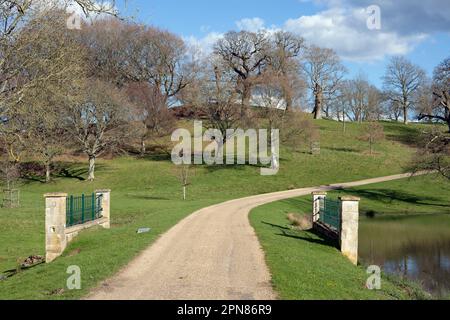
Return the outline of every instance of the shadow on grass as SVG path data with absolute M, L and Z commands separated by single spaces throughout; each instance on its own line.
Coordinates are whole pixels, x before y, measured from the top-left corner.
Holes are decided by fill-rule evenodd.
M 237 165 L 239 164 L 228 165 L 222 164 L 224 165 L 203 165 L 204 169 L 205 168 L 210 172 L 224 171 L 229 170 L 233 171 L 238 170 L 244 170 L 246 165 Z
M 148 154 L 144 155 L 146 156 L 136 155 L 139 157 L 146 160 L 153 161 L 160 161 L 162 162 L 171 161 L 171 154 L 165 153 L 152 153 Z
M 361 151 L 355 148 L 343 147 L 325 147 L 322 149 L 326 149 L 332 151 L 340 152 L 353 153 L 357 153 Z
M 127 195 L 128 198 L 142 200 L 166 200 L 164 201 L 174 200 L 166 197 L 151 196 L 147 195 L 146 195 Z
M 309 229 L 311 230 L 301 231 L 292 231 L 288 232 L 282 231 L 282 233 L 278 235 L 299 240 L 307 241 L 307 242 L 321 245 L 336 248 L 340 247 L 339 246 L 338 241 L 325 237 L 324 236 L 313 229 Z
M 352 195 L 388 204 L 394 200 L 399 201 L 410 204 L 419 205 L 425 205 L 443 207 L 448 207 L 450 203 L 442 203 L 441 199 L 434 197 L 422 195 L 418 195 L 410 193 L 403 191 L 388 189 L 368 189 L 364 190 L 351 190 Z
M 389 140 L 399 142 L 406 145 L 411 146 L 416 146 L 420 135 L 418 128 L 413 125 L 404 125 L 397 123 L 384 122 L 385 130 L 387 131 L 386 138 Z
M 79 181 L 86 181 L 88 173 L 88 166 L 87 164 L 63 162 L 58 162 L 53 166 L 51 173 L 52 179 L 49 183 L 53 183 L 55 182 L 54 178 L 75 179 Z M 26 175 L 22 177 L 24 183 L 27 184 L 34 182 L 46 183 L 45 176 L 45 172 L 42 174 L 32 174 Z M 109 168 L 106 165 L 97 163 L 95 166 L 97 172 L 95 173 L 105 171 Z
M 87 179 L 83 177 L 88 174 L 88 172 L 87 168 L 76 168 L 64 167 L 66 168 L 62 168 L 59 172 L 55 174 L 56 177 L 63 178 L 76 179 L 80 181 L 84 181 Z M 96 165 L 96 168 L 98 168 L 98 165 Z
M 19 266 L 19 267 L 14 269 L 6 270 L 1 273 L 4 277 L 4 279 L 10 278 L 22 272 L 29 270 L 38 266 L 41 265 L 45 264 L 45 261 L 41 261 L 43 262 L 36 263 L 30 266 Z M 1 278 L 0 280 L 1 282 Z
M 88 167 L 87 163 L 83 164 L 77 163 L 78 164 L 62 165 L 56 172 L 54 175 L 55 177 L 72 179 L 76 179 L 80 181 L 85 181 L 88 174 Z M 106 165 L 97 163 L 96 162 L 95 168 L 95 172 L 98 173 L 104 172 L 111 168 Z
M 282 226 L 263 221 L 262 222 L 263 224 L 268 225 L 272 227 L 277 229 L 280 233 L 275 233 L 275 235 L 294 239 L 299 240 L 307 241 L 307 242 L 321 245 L 331 247 L 338 248 L 338 243 L 336 240 L 328 238 L 319 233 L 315 229 L 311 229 L 303 231 L 297 230 L 293 230 L 285 226 Z

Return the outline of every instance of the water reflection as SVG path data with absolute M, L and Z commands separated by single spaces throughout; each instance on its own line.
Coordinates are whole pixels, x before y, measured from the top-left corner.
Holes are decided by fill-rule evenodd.
M 363 263 L 379 265 L 386 273 L 395 274 L 420 282 L 425 290 L 439 297 L 448 297 L 450 293 L 450 215 L 431 215 L 429 216 L 399 217 L 393 217 L 369 219 L 362 219 L 360 231 L 360 243 L 359 254 Z

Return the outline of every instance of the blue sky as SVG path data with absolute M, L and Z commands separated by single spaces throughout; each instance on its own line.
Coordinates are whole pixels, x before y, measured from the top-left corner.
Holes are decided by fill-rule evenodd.
M 140 22 L 166 29 L 183 37 L 188 42 L 208 50 L 214 41 L 226 31 L 244 29 L 252 31 L 261 29 L 272 30 L 281 29 L 291 31 L 303 36 L 310 43 L 336 50 L 349 70 L 349 78 L 360 72 L 366 73 L 371 82 L 381 87 L 385 66 L 391 55 L 404 55 L 425 69 L 430 76 L 435 66 L 446 57 L 450 55 L 450 0 L 359 0 L 229 0 L 225 1 L 209 0 L 126 0 L 118 0 L 117 5 L 122 14 L 135 17 Z M 366 20 L 370 17 L 365 8 L 375 4 L 380 8 L 381 18 L 381 30 L 368 30 Z

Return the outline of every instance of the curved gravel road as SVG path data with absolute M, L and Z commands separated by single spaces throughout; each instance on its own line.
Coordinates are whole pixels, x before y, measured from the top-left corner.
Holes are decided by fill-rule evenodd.
M 275 201 L 309 194 L 314 191 L 324 191 L 363 185 L 405 178 L 411 175 L 409 173 L 385 177 L 365 180 L 355 182 L 308 188 L 259 195 L 230 201 L 199 210 L 184 219 L 159 238 L 117 274 L 104 282 L 87 296 L 87 299 L 106 300 L 150 299 L 217 300 L 264 300 L 277 299 L 271 285 L 271 277 L 265 262 L 264 255 L 254 231 L 249 222 L 248 215 L 250 210 L 258 206 Z

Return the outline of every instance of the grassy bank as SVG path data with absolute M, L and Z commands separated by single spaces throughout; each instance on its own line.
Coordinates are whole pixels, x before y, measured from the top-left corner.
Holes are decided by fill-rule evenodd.
M 281 169 L 278 175 L 270 177 L 259 176 L 259 168 L 251 166 L 212 167 L 196 167 L 188 193 L 188 201 L 182 201 L 181 188 L 172 165 L 167 159 L 157 160 L 153 157 L 142 159 L 127 157 L 99 161 L 96 182 L 90 183 L 83 180 L 86 176 L 86 163 L 72 163 L 64 176 L 56 177 L 54 182 L 46 184 L 33 180 L 24 181 L 21 187 L 21 209 L 0 209 L 0 273 L 15 267 L 28 256 L 37 254 L 44 255 L 44 193 L 61 191 L 73 194 L 89 193 L 98 188 L 112 188 L 112 230 L 92 229 L 81 233 L 59 259 L 49 265 L 39 265 L 0 282 L 0 299 L 75 299 L 81 297 L 102 280 L 116 272 L 160 235 L 184 217 L 202 207 L 234 198 L 255 194 L 343 181 L 348 181 L 403 172 L 405 165 L 414 151 L 410 146 L 409 137 L 419 131 L 417 127 L 385 123 L 387 139 L 375 147 L 378 155 L 368 156 L 366 144 L 358 140 L 359 128 L 358 124 L 348 124 L 346 134 L 338 123 L 326 120 L 317 122 L 321 128 L 321 156 L 313 156 L 307 153 L 306 149 L 295 152 L 286 148 L 281 148 Z M 82 290 L 60 292 L 65 286 L 67 277 L 66 270 L 69 265 L 80 265 L 82 273 Z M 135 230 L 140 227 L 152 227 L 151 233 L 137 235 Z
M 287 218 L 288 213 L 296 213 L 300 215 L 309 215 L 311 211 L 311 196 L 280 201 L 257 208 L 252 211 L 250 217 L 251 224 L 255 229 L 266 255 L 268 265 L 272 273 L 274 287 L 282 299 L 408 299 L 423 298 L 428 296 L 417 286 L 394 277 L 383 277 L 382 290 L 378 291 L 370 291 L 365 288 L 365 284 L 368 277 L 363 266 L 355 267 L 343 257 L 334 244 L 328 241 L 323 237 L 312 232 L 293 229 L 291 223 Z M 373 212 L 377 215 L 386 215 L 401 214 L 405 216 L 421 214 L 425 212 L 430 215 L 450 213 L 449 197 L 450 193 L 450 185 L 433 176 L 423 176 L 350 189 L 339 192 L 332 192 L 327 196 L 335 198 L 340 194 L 349 194 L 361 196 L 361 212 Z M 444 216 L 447 226 L 450 221 L 450 216 Z M 361 232 L 368 232 L 362 223 Z M 414 226 L 404 226 L 411 229 L 413 233 Z

